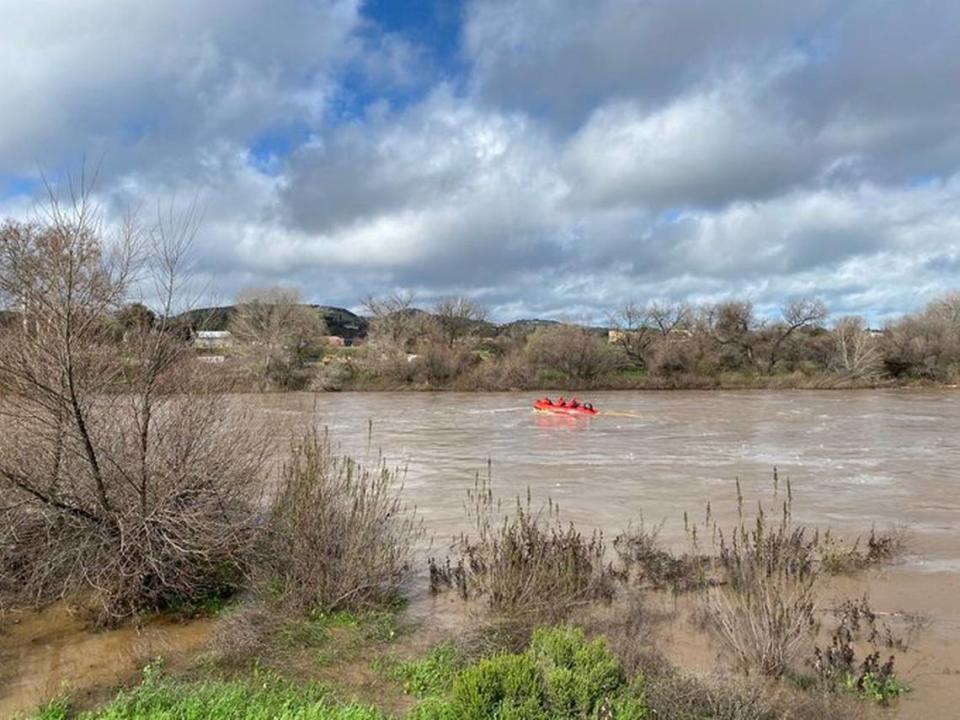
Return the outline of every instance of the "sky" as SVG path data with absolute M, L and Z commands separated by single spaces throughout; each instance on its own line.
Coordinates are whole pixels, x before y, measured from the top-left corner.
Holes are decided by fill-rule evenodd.
M 229 302 L 243 287 L 296 286 L 306 301 L 356 308 L 364 295 L 411 290 L 423 306 L 445 295 L 468 295 L 486 306 L 495 320 L 537 317 L 594 322 L 628 302 L 750 300 L 768 317 L 792 297 L 821 296 L 834 315 L 863 314 L 875 323 L 917 309 L 939 294 L 960 287 L 960 3 L 955 0 L 269 0 L 0 0 L 0 217 L 28 218 L 43 195 L 42 173 L 55 187 L 86 166 L 96 168 L 95 196 L 110 219 L 196 199 L 204 214 L 192 260 L 210 302 Z

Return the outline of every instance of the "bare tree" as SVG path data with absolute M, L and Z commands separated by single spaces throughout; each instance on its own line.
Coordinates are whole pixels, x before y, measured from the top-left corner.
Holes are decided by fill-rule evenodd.
M 614 331 L 613 339 L 630 361 L 640 368 L 646 368 L 648 364 L 648 357 L 654 337 L 649 310 L 638 306 L 631 302 L 627 304 L 609 318 Z
M 857 317 L 844 317 L 838 321 L 833 331 L 835 346 L 835 352 L 832 363 L 835 370 L 854 378 L 872 378 L 878 374 L 881 366 L 881 354 L 878 345 L 865 325 L 863 318 Z
M 936 317 L 947 325 L 956 333 L 960 334 L 960 291 L 953 291 L 931 302 L 925 311 L 932 316 Z
M 444 341 L 450 349 L 465 339 L 476 336 L 479 328 L 486 319 L 487 310 L 471 299 L 464 297 L 447 297 L 439 300 L 434 307 L 434 314 Z
M 767 373 L 772 372 L 781 355 L 784 344 L 793 334 L 802 329 L 812 328 L 820 325 L 828 316 L 828 311 L 825 305 L 821 300 L 814 298 L 798 298 L 790 301 L 782 310 L 783 321 L 774 327 L 774 337 L 769 349 L 767 360 Z
M 755 365 L 755 354 L 754 347 L 757 340 L 756 334 L 757 324 L 752 305 L 749 301 L 725 301 L 707 309 L 707 324 L 714 339 L 721 346 L 735 348 L 744 360 L 751 366 Z
M 622 360 L 606 340 L 600 338 L 595 334 L 584 328 L 572 325 L 560 325 L 555 327 L 541 328 L 534 332 L 528 341 L 527 350 L 531 361 L 540 368 L 558 371 L 570 379 L 580 381 L 589 381 L 594 380 L 616 369 Z
M 132 223 L 125 224 L 118 237 L 108 240 L 100 214 L 83 188 L 68 206 L 52 196 L 43 222 L 27 225 L 7 224 L 0 235 L 0 292 L 6 305 L 17 308 L 22 321 L 7 328 L 0 341 L 0 386 L 6 390 L 0 410 L 0 588 L 19 602 L 40 603 L 59 598 L 95 601 L 106 620 L 183 599 L 193 599 L 234 587 L 244 572 L 254 527 L 251 497 L 260 480 L 263 444 L 224 409 L 224 401 L 213 393 L 186 395 L 193 373 L 184 370 L 191 353 L 173 327 L 171 312 L 182 286 L 183 259 L 196 227 L 191 211 L 174 225 L 163 219 L 152 232 L 144 233 Z M 108 318 L 123 305 L 136 285 L 148 288 L 156 300 L 156 321 L 132 326 L 119 345 Z
M 424 314 L 413 306 L 415 296 L 411 293 L 396 293 L 379 299 L 371 295 L 362 299 L 362 305 L 372 318 L 369 334 L 371 342 L 384 346 L 384 349 L 406 352 L 412 351 L 416 340 L 423 330 Z
M 228 326 L 236 344 L 235 349 L 256 375 L 279 387 L 290 388 L 296 385 L 308 360 L 321 357 L 326 344 L 327 328 L 316 309 L 301 304 L 298 291 L 290 288 L 274 287 L 262 289 L 248 289 L 239 295 Z
M 662 337 L 666 337 L 678 330 L 684 329 L 689 324 L 691 313 L 690 306 L 684 303 L 662 302 L 655 302 L 648 306 L 646 314 L 649 319 L 657 328 Z

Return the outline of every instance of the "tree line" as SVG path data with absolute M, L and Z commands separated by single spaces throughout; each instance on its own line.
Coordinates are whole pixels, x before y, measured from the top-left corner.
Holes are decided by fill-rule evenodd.
M 252 347 L 261 352 L 270 347 L 285 358 L 273 366 L 284 371 L 272 380 L 273 386 L 323 389 L 412 387 L 493 390 L 577 387 L 637 388 L 770 386 L 833 387 L 921 382 L 950 383 L 960 378 L 960 292 L 949 293 L 929 303 L 924 309 L 874 329 L 860 316 L 831 317 L 824 302 L 814 297 L 789 300 L 774 319 L 760 317 L 748 300 L 729 300 L 706 305 L 658 301 L 642 305 L 628 303 L 610 316 L 608 328 L 530 321 L 497 326 L 487 321 L 486 309 L 468 297 L 443 298 L 426 311 L 416 308 L 412 295 L 368 296 L 363 303 L 370 322 L 364 345 L 338 352 L 310 339 L 322 335 L 315 313 L 310 332 L 303 329 L 309 310 L 295 304 L 295 295 L 274 290 L 268 304 L 240 302 L 228 327 L 236 332 L 237 347 L 231 353 L 238 363 Z M 261 322 L 260 340 L 249 329 L 251 313 L 273 313 L 274 320 Z M 278 322 L 296 309 L 303 315 L 297 322 Z
M 364 318 L 356 318 L 362 342 L 357 348 L 332 348 L 324 310 L 303 303 L 296 289 L 280 287 L 244 289 L 231 307 L 187 312 L 164 299 L 165 287 L 151 279 L 152 308 L 127 296 L 112 297 L 94 310 L 91 321 L 120 347 L 146 330 L 162 329 L 183 342 L 176 352 L 190 355 L 189 340 L 198 330 L 214 327 L 231 331 L 229 346 L 214 351 L 225 360 L 215 371 L 237 389 L 322 390 L 400 388 L 487 390 L 567 388 L 693 388 L 771 386 L 826 387 L 926 382 L 951 384 L 960 378 L 960 292 L 946 293 L 918 311 L 874 329 L 860 316 L 831 317 L 825 302 L 815 297 L 799 297 L 786 302 L 774 317 L 761 317 L 749 300 L 733 299 L 702 305 L 673 301 L 627 302 L 609 316 L 607 327 L 587 327 L 574 324 L 527 321 L 499 325 L 489 322 L 486 307 L 467 297 L 446 297 L 421 310 L 412 294 L 370 295 L 362 300 Z M 0 308 L 0 332 L 26 323 L 41 309 L 22 299 Z M 6 251 L 45 230 L 37 225 L 7 222 L 1 231 Z M 123 286 L 144 289 L 140 268 L 124 268 Z M 129 252 L 125 247 L 145 244 L 146 237 L 131 237 L 111 245 L 113 254 Z M 173 259 L 160 258 L 153 264 L 161 268 Z

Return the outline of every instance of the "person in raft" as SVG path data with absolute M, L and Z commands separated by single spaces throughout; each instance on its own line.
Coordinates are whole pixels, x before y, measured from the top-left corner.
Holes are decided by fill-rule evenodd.
M 559 396 L 556 405 L 560 407 L 566 407 L 566 402 L 563 397 L 563 395 Z
M 580 404 L 576 398 L 573 398 L 568 406 L 573 409 L 580 407 Z

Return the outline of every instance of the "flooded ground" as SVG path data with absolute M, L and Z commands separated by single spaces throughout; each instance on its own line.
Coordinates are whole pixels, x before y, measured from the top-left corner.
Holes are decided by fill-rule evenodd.
M 207 620 L 179 623 L 164 619 L 149 621 L 138 627 L 131 625 L 109 631 L 93 632 L 84 618 L 75 616 L 60 605 L 40 613 L 10 613 L 0 631 L 0 719 L 35 709 L 37 705 L 67 692 L 79 692 L 80 696 L 92 688 L 135 680 L 135 674 L 148 663 L 158 657 L 174 661 L 202 647 L 213 627 L 213 621 Z
M 730 519 L 735 511 L 735 481 L 739 478 L 748 500 L 771 497 L 773 466 L 779 468 L 782 496 L 786 478 L 791 481 L 796 519 L 849 537 L 902 523 L 910 530 L 909 553 L 902 563 L 853 581 L 839 580 L 829 590 L 837 596 L 868 593 L 876 610 L 922 613 L 930 623 L 900 665 L 916 690 L 899 705 L 900 718 L 954 717 L 960 702 L 960 535 L 960 391 L 897 391 L 596 393 L 589 398 L 606 414 L 588 420 L 532 414 L 527 394 L 375 393 L 249 396 L 248 400 L 279 438 L 313 422 L 327 425 L 348 452 L 361 455 L 382 451 L 390 462 L 407 467 L 406 495 L 418 507 L 434 537 L 433 553 L 441 553 L 451 536 L 464 528 L 463 501 L 476 473 L 485 473 L 490 460 L 494 489 L 507 496 L 532 490 L 535 500 L 556 499 L 567 518 L 612 534 L 643 518 L 647 524 L 663 522 L 662 538 L 669 543 L 683 543 L 683 511 L 700 518 L 708 500 L 717 516 Z M 170 628 L 131 635 L 55 632 L 58 620 L 33 616 L 0 637 L 0 717 L 65 681 L 75 683 L 101 666 L 112 668 L 92 681 L 112 682 L 135 669 L 134 657 L 162 653 L 163 645 L 182 650 L 196 638 L 181 638 Z M 422 577 L 414 589 L 412 611 L 420 616 L 442 611 L 429 599 Z M 701 648 L 680 659 L 705 664 Z

